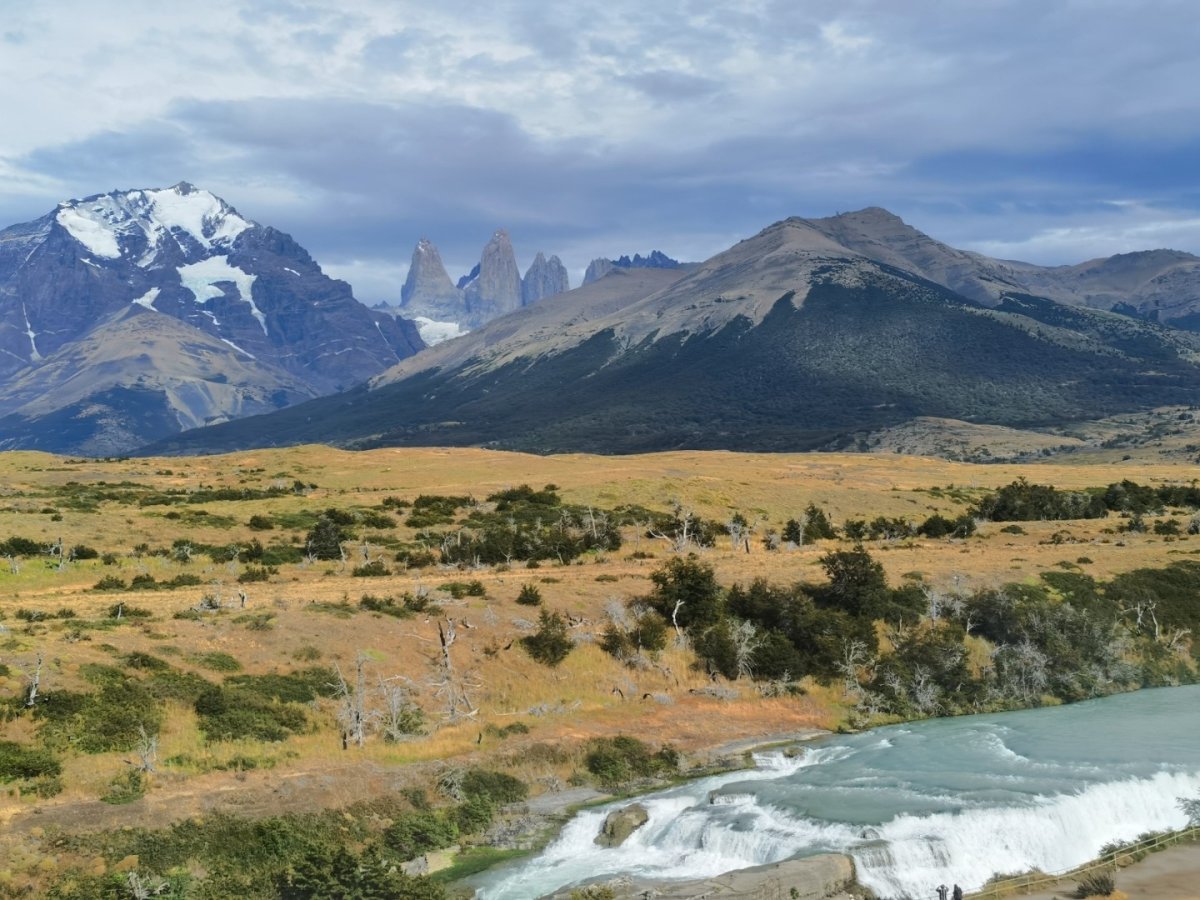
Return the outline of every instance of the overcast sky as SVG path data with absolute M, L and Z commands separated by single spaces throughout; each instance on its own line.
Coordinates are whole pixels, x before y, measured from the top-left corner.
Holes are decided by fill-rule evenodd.
M 413 2 L 402 0 L 212 0 L 188 4 L 151 0 L 0 1 L 0 225 L 37 218 L 65 198 L 187 180 L 221 195 L 249 218 L 287 230 L 332 274 L 349 280 L 363 301 L 397 300 L 414 242 L 425 235 L 438 244 L 453 278 L 470 268 L 495 227 L 508 227 L 523 270 L 538 249 L 561 256 L 576 282 L 590 258 L 659 249 L 680 259 L 702 259 L 788 215 L 822 216 L 870 205 L 885 206 L 936 238 L 996 256 L 1064 264 L 1127 250 L 1169 247 L 1200 253 L 1200 3 L 1187 0 L 755 0 L 721 3 L 650 0 L 517 0 Z

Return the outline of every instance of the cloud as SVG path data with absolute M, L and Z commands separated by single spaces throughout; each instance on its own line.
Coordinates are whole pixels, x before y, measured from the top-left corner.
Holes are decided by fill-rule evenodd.
M 1050 262 L 1066 262 L 1138 242 L 1178 241 L 1180 249 L 1200 251 L 1192 221 L 1199 213 L 1200 99 L 1192 88 L 1200 69 L 1191 38 L 1200 28 L 1200 6 L 1167 0 L 1134 6 L 1115 0 L 975 0 L 914 7 L 880 0 L 751 0 L 735 5 L 588 0 L 555 5 L 503 0 L 484 6 L 459 0 L 424 7 L 418 22 L 406 5 L 380 0 L 217 0 L 198 8 L 136 0 L 62 0 L 15 8 L 6 19 L 0 78 L 22 87 L 0 97 L 0 223 L 43 214 L 64 197 L 189 180 L 221 193 L 247 215 L 290 231 L 326 265 L 354 275 L 364 299 L 382 299 L 421 234 L 437 241 L 452 272 L 468 269 L 495 226 L 509 227 L 524 266 L 535 250 L 559 254 L 575 273 L 593 256 L 660 249 L 681 257 L 704 257 L 786 215 L 822 215 L 868 205 L 884 205 L 940 239 Z M 1112 207 L 1113 198 L 1137 198 L 1136 206 Z

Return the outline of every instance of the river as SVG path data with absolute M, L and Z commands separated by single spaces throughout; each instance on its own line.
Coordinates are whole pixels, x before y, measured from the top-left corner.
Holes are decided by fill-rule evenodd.
M 852 855 L 860 882 L 885 898 L 932 898 L 941 882 L 975 890 L 996 873 L 1063 870 L 1094 858 L 1106 842 L 1132 839 L 1147 831 L 1182 828 L 1187 821 L 1178 804 L 1179 797 L 1200 797 L 1200 685 L 1142 691 L 1058 707 L 909 723 L 811 742 L 792 756 L 779 753 L 758 754 L 755 769 L 701 779 L 640 798 L 651 818 L 619 848 L 603 849 L 592 842 L 607 814 L 630 800 L 582 812 L 538 855 L 491 871 L 475 880 L 481 900 L 526 900 L 597 877 L 625 874 L 648 878 L 695 879 L 790 858 L 833 851 Z

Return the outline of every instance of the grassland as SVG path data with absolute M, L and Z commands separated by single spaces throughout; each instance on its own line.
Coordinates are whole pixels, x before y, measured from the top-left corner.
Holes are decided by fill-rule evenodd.
M 556 484 L 565 502 L 609 511 L 629 504 L 666 512 L 674 503 L 721 523 L 738 512 L 756 528 L 748 550 L 723 539 L 700 556 L 724 585 L 763 577 L 780 584 L 823 579 L 819 558 L 843 541 L 768 552 L 759 538 L 815 503 L 838 524 L 850 518 L 960 516 L 985 493 L 1021 477 L 1066 489 L 1097 488 L 1125 478 L 1150 485 L 1191 482 L 1195 469 L 1157 455 L 1091 454 L 1085 464 L 977 465 L 895 455 L 785 455 L 685 452 L 611 458 L 580 455 L 546 457 L 468 449 L 400 449 L 350 453 L 317 446 L 184 459 L 75 460 L 34 453 L 0 453 L 0 541 L 15 535 L 49 546 L 93 548 L 99 556 L 62 563 L 54 557 L 0 559 L 0 695 L 16 710 L 39 664 L 41 691 L 92 691 L 108 667 L 127 670 L 146 654 L 177 675 L 219 683 L 228 676 L 284 675 L 309 666 L 337 667 L 351 679 L 361 657 L 367 685 L 404 683 L 425 715 L 423 732 L 396 743 L 371 734 L 364 746 L 344 748 L 333 699 L 316 699 L 305 706 L 307 726 L 281 740 L 212 740 L 190 702 L 167 697 L 147 793 L 125 806 L 102 801 L 130 765 L 130 749 L 85 754 L 68 745 L 57 749 L 63 767 L 57 793 L 1 784 L 0 886 L 45 885 L 69 865 L 112 866 L 55 849 L 46 835 L 173 823 L 223 812 L 252 816 L 335 808 L 413 787 L 431 788 L 448 765 L 481 765 L 512 773 L 540 793 L 578 780 L 585 740 L 624 732 L 698 756 L 718 743 L 844 723 L 845 699 L 838 688 L 808 682 L 802 695 L 768 698 L 742 679 L 717 690 L 685 650 L 669 646 L 653 666 L 633 670 L 604 653 L 597 644 L 611 602 L 645 594 L 672 547 L 635 524 L 622 528 L 623 547 L 561 564 L 404 568 L 394 552 L 419 540 L 403 505 L 430 494 L 483 498 L 513 486 Z M 1019 530 L 985 522 L 971 539 L 909 539 L 866 543 L 893 584 L 917 581 L 964 591 L 1011 582 L 1036 582 L 1042 572 L 1071 569 L 1099 578 L 1200 556 L 1200 536 L 1120 532 L 1114 515 L 1106 519 L 1022 523 Z M 198 547 L 263 545 L 299 554 L 318 514 L 327 509 L 388 514 L 396 527 L 360 527 L 343 560 L 301 560 L 273 565 L 174 552 L 180 542 Z M 515 601 L 525 586 L 536 585 L 546 608 L 566 615 L 576 648 L 554 669 L 533 661 L 518 641 L 530 632 L 538 612 Z M 451 658 L 476 713 L 451 721 L 438 688 L 439 622 L 458 625 Z M 362 597 L 424 597 L 430 605 L 403 618 L 360 608 Z M 0 739 L 35 746 L 37 723 L 24 714 L 0 724 Z M 155 580 L 146 590 L 95 590 L 105 577 L 128 584 L 138 576 Z M 353 568 L 373 559 L 383 563 L 388 575 L 356 578 Z M 221 597 L 223 609 L 197 611 L 207 597 Z M 250 569 L 261 569 L 267 580 L 238 581 Z

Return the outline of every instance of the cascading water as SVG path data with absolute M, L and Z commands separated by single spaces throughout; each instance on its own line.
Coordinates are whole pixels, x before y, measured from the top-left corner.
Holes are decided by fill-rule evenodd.
M 913 723 L 825 741 L 792 758 L 779 754 L 758 754 L 754 770 L 702 779 L 638 799 L 650 817 L 620 848 L 603 848 L 593 843 L 607 814 L 628 801 L 579 813 L 540 855 L 485 874 L 477 883 L 485 900 L 537 897 L 574 883 L 622 874 L 659 879 L 695 879 L 790 858 L 832 851 L 853 855 L 860 882 L 884 897 L 931 898 L 938 883 L 957 883 L 970 891 L 998 873 L 1063 870 L 1094 857 L 1103 844 L 1186 824 L 1177 798 L 1200 796 L 1200 685 L 1128 694 L 1064 707 Z

